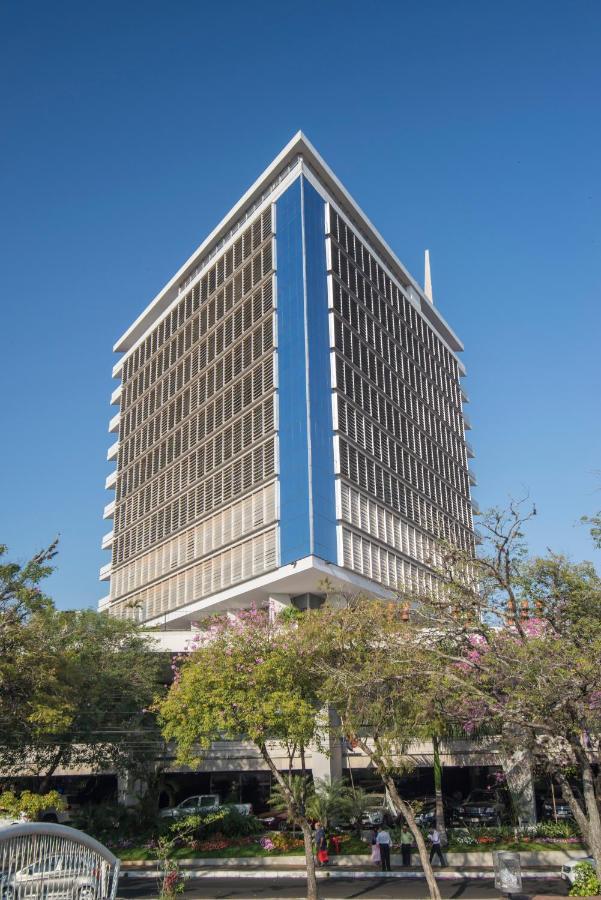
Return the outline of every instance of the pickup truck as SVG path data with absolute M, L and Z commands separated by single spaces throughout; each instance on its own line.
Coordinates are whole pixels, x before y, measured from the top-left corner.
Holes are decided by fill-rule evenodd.
M 159 814 L 161 818 L 166 818 L 179 819 L 194 815 L 201 815 L 221 809 L 226 809 L 231 808 L 235 809 L 241 814 L 247 816 L 252 814 L 252 804 L 222 804 L 219 795 L 215 794 L 208 794 L 204 795 L 197 795 L 189 797 L 174 807 L 161 810 Z

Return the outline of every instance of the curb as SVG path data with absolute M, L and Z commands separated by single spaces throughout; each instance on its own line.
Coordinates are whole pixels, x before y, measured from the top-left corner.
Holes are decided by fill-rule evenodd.
M 305 870 L 272 870 L 222 869 L 214 870 L 205 868 L 191 869 L 187 868 L 180 873 L 185 880 L 202 879 L 247 879 L 306 880 Z M 387 880 L 404 879 L 415 879 L 426 880 L 423 871 L 397 871 L 387 872 L 363 870 L 346 870 L 342 868 L 327 871 L 319 870 L 315 873 L 320 881 L 349 879 L 362 880 L 383 879 Z M 445 881 L 456 880 L 485 879 L 494 879 L 494 869 L 469 870 L 455 869 L 457 870 L 435 872 L 436 879 Z M 162 875 L 159 869 L 121 870 L 120 881 L 124 881 L 130 878 L 157 879 Z M 535 878 L 539 880 L 556 880 L 560 875 L 560 871 L 547 869 L 543 870 L 526 869 L 522 871 L 522 878 Z

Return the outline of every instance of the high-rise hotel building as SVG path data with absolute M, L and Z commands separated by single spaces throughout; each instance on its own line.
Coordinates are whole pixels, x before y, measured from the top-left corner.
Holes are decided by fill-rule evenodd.
M 115 344 L 120 357 L 112 373 L 120 381 L 111 400 L 120 408 L 109 424 L 117 438 L 107 456 L 117 463 L 106 484 L 116 495 L 104 510 L 114 527 L 102 540 L 112 559 L 100 572 L 111 588 L 99 608 L 167 629 L 186 629 L 207 614 L 268 602 L 305 606 L 319 603 L 325 579 L 343 591 L 366 590 L 382 595 L 387 589 L 429 581 L 436 537 L 443 536 L 466 548 L 473 544 L 467 421 L 463 411 L 461 343 L 426 293 L 411 276 L 306 138 L 299 132 Z

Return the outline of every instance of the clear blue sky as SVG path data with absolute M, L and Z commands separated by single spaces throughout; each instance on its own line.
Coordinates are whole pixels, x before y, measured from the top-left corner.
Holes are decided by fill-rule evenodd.
M 92 606 L 105 591 L 97 580 L 98 567 L 109 558 L 98 546 L 107 524 L 101 520 L 107 464 L 113 342 L 296 131 L 303 129 L 411 271 L 422 278 L 424 247 L 431 250 L 435 301 L 464 341 L 479 488 L 474 494 L 483 508 L 528 490 L 540 510 L 530 535 L 535 552 L 551 546 L 577 557 L 592 555 L 578 516 L 601 507 L 599 368 L 601 280 L 601 2 L 590 0 L 337 2 L 112 2 L 5 2 L 0 12 L 0 83 L 2 92 L 0 282 L 2 293 L 2 437 L 0 453 L 0 539 L 21 559 L 61 533 L 60 565 L 49 586 L 60 607 Z

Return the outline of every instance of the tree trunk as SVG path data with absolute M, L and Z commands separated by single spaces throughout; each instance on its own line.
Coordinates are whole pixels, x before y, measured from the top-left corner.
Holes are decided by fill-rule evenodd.
M 307 900 L 318 900 L 318 891 L 313 848 L 311 827 L 306 817 L 304 807 L 300 810 L 289 785 L 271 758 L 265 744 L 258 744 L 261 754 L 272 774 L 280 786 L 287 801 L 289 818 L 300 825 L 303 835 L 306 865 L 307 889 Z
M 574 746 L 574 751 L 581 768 L 583 791 L 586 813 L 588 822 L 589 838 L 588 842 L 590 851 L 596 862 L 597 875 L 601 879 L 601 818 L 595 788 L 594 774 L 585 749 L 579 744 Z
M 592 851 L 590 827 L 588 818 L 574 794 L 567 778 L 562 771 L 555 771 L 555 777 L 562 790 L 562 794 L 567 801 L 569 805 L 577 825 L 588 848 Z
M 442 765 L 440 755 L 440 744 L 437 735 L 432 735 L 433 757 L 433 764 L 435 799 L 435 805 L 436 827 L 440 835 L 443 846 L 447 846 L 448 840 L 446 830 L 442 789 Z
M 306 863 L 307 883 L 307 900 L 317 900 L 318 894 L 317 881 L 315 867 L 315 859 L 313 853 L 313 845 L 311 827 L 305 818 L 301 824 L 303 836 Z
M 403 815 L 414 838 L 428 887 L 431 900 L 441 900 L 441 895 L 436 881 L 423 836 L 416 821 L 410 806 L 400 797 L 393 779 L 388 770 L 383 764 L 378 754 L 374 752 L 365 741 L 360 739 L 355 735 L 359 747 L 369 758 L 381 777 L 398 815 Z
M 54 756 L 40 783 L 39 789 L 39 793 L 43 794 L 47 792 L 50 786 L 50 779 L 56 770 L 60 762 L 63 755 L 63 748 L 61 747 Z
M 420 860 L 428 886 L 431 900 L 441 900 L 440 892 L 433 871 L 425 841 L 413 814 L 411 807 L 400 797 L 393 779 L 390 775 L 380 773 L 382 778 L 398 814 L 402 815 L 407 823 L 416 843 Z

